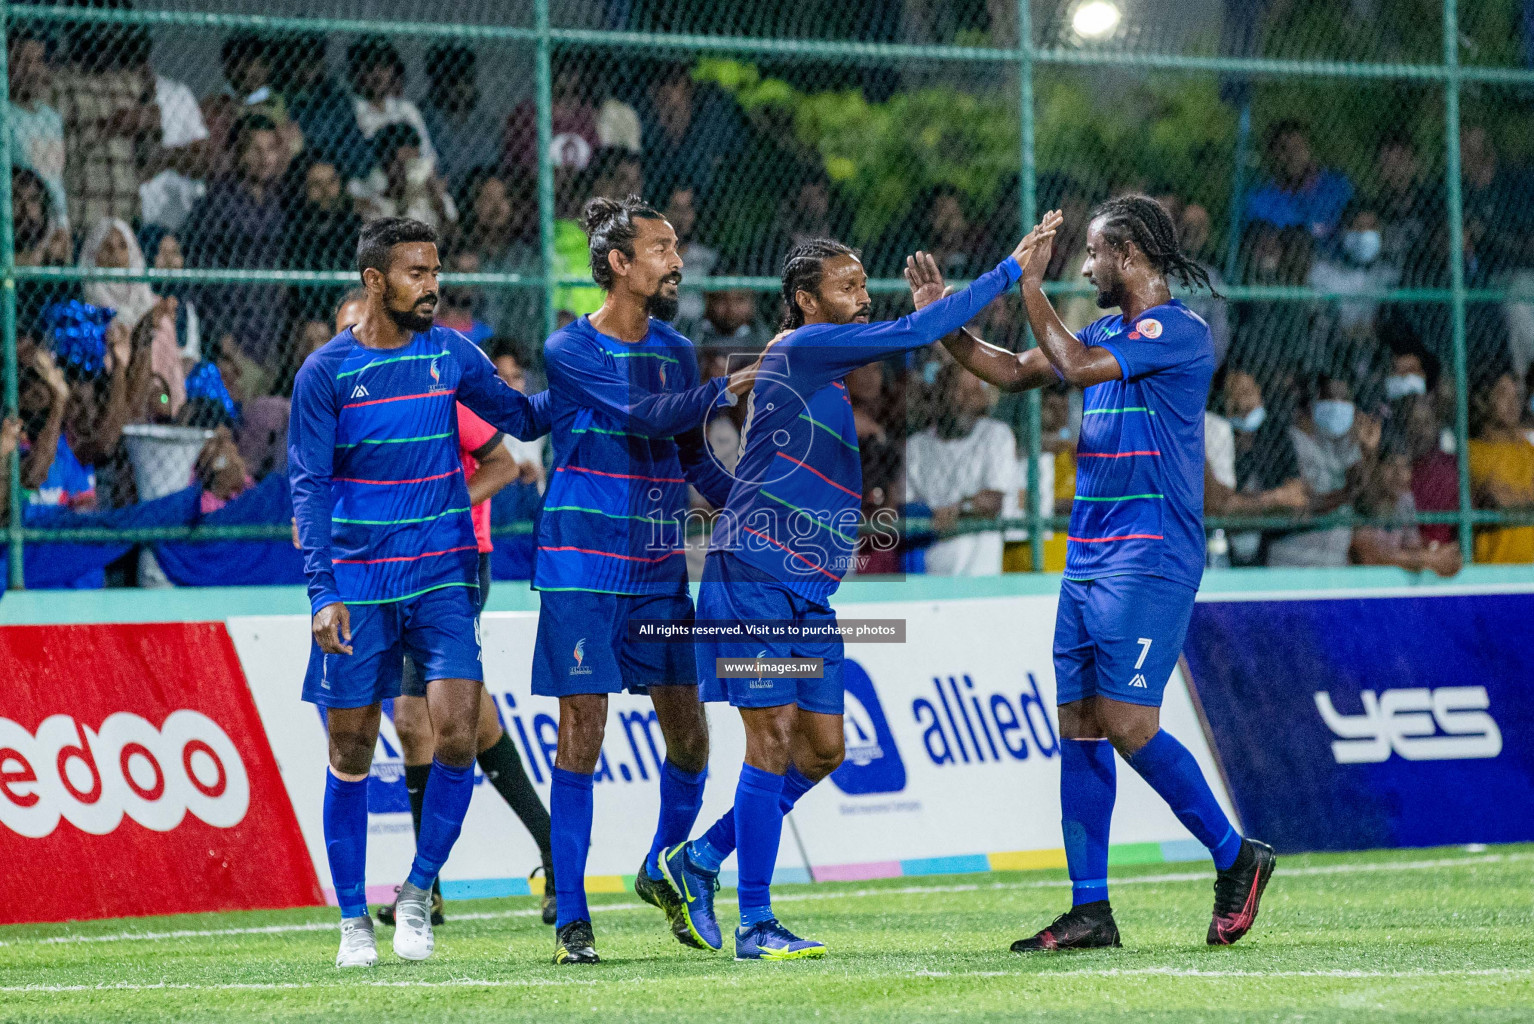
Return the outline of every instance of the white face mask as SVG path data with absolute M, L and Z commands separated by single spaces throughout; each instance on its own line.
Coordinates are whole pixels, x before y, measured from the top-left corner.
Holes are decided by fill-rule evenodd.
M 1259 405 L 1243 416 L 1227 418 L 1233 430 L 1239 433 L 1251 433 L 1257 431 L 1265 421 L 1267 414 L 1264 406 Z
M 1426 382 L 1423 376 L 1417 374 L 1389 375 L 1384 382 L 1387 399 L 1393 401 L 1411 395 L 1426 395 Z
M 1355 408 L 1353 402 L 1341 400 L 1319 400 L 1314 403 L 1312 417 L 1319 430 L 1328 437 L 1340 438 L 1350 430 L 1354 420 Z
M 1365 266 L 1371 264 L 1379 255 L 1382 245 L 1381 233 L 1377 230 L 1344 231 L 1342 242 L 1343 251 L 1354 263 Z

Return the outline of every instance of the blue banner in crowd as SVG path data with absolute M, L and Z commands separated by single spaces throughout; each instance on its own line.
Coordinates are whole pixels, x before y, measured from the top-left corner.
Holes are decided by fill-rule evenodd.
M 1534 595 L 1498 595 L 1200 603 L 1196 607 L 1185 650 L 1191 678 L 1246 832 L 1287 851 L 1534 841 Z
M 279 585 L 305 583 L 302 556 L 288 537 L 274 541 L 227 541 L 155 544 L 152 548 L 165 576 L 178 586 Z M 291 504 L 286 477 L 274 472 L 220 509 L 201 517 L 197 523 L 204 526 L 226 526 L 260 524 L 285 524 L 291 520 Z
M 286 477 L 275 472 L 215 512 L 200 515 L 201 488 L 195 485 L 161 498 L 120 509 L 84 512 L 52 507 L 26 506 L 25 524 L 32 529 L 125 529 L 191 525 L 220 526 L 261 524 L 288 525 L 291 519 L 291 502 Z M 156 543 L 151 547 L 167 579 L 178 586 L 304 585 L 302 554 L 286 538 L 272 541 L 247 540 Z M 25 580 L 28 588 L 98 588 L 104 585 L 103 569 L 134 548 L 130 543 L 80 544 L 27 544 L 24 549 Z M 497 538 L 492 562 L 493 578 L 505 580 L 530 579 L 534 545 L 531 533 Z M 495 496 L 491 507 L 494 526 L 534 519 L 542 499 L 534 485 L 514 483 Z M 0 594 L 7 579 L 7 548 L 0 542 Z

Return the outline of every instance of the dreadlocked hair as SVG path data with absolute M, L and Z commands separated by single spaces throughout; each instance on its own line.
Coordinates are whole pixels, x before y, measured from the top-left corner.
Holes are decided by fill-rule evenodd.
M 796 245 L 785 258 L 782 271 L 782 292 L 785 309 L 779 325 L 779 330 L 794 330 L 804 325 L 804 316 L 795 299 L 796 293 L 801 290 L 816 293 L 822 281 L 825 261 L 838 256 L 860 257 L 859 251 L 840 242 L 827 238 L 817 238 Z
M 580 223 L 589 240 L 589 259 L 593 281 L 604 290 L 612 290 L 614 276 L 608 257 L 614 248 L 630 259 L 635 257 L 634 242 L 639 232 L 634 219 L 659 219 L 663 216 L 648 203 L 635 194 L 620 200 L 603 197 L 592 198 L 584 206 Z
M 1186 287 L 1202 287 L 1218 298 L 1222 297 L 1214 290 L 1206 270 L 1180 249 L 1175 226 L 1168 211 L 1156 199 L 1140 194 L 1130 194 L 1107 200 L 1092 210 L 1091 219 L 1105 218 L 1100 231 L 1106 240 L 1118 248 L 1131 241 L 1144 253 L 1155 270 L 1165 276 L 1174 276 Z

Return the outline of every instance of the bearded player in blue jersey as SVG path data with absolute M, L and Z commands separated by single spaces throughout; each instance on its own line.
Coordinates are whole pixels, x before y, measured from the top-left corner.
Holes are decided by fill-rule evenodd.
M 724 506 L 732 482 L 707 453 L 702 428 L 711 410 L 734 402 L 751 384 L 750 370 L 699 385 L 697 360 L 690 341 L 665 322 L 676 314 L 683 263 L 673 227 L 637 196 L 591 199 L 583 211 L 593 278 L 605 293 L 603 307 L 551 335 L 544 346 L 551 409 L 553 465 L 538 532 L 533 584 L 542 600 L 533 667 L 532 693 L 560 698 L 558 746 L 551 782 L 552 845 L 557 901 L 555 964 L 598 963 L 584 883 L 593 819 L 593 793 L 611 694 L 624 690 L 650 695 L 666 750 L 659 777 L 660 813 L 652 846 L 635 877 L 639 897 L 665 911 L 677 940 L 695 946 L 678 896 L 657 862 L 662 848 L 686 840 L 701 806 L 709 742 L 691 643 L 636 643 L 630 625 L 646 620 L 688 624 L 694 618 L 683 545 L 689 481 L 716 507 Z
M 850 565 L 859 526 L 862 480 L 853 409 L 841 378 L 857 367 L 931 344 L 964 324 L 1017 281 L 1030 254 L 1024 245 L 964 291 L 944 299 L 941 279 L 916 296 L 920 310 L 896 321 L 871 323 L 865 270 L 855 249 L 822 238 L 797 246 L 786 259 L 783 275 L 786 332 L 764 353 L 750 399 L 734 487 L 713 534 L 699 592 L 698 619 L 734 624 L 791 623 L 802 632 L 836 626 L 829 600 Z M 666 869 L 685 902 L 689 928 L 700 943 L 716 950 L 723 944 L 712 903 L 721 861 L 732 850 L 738 850 L 740 920 L 734 936 L 737 960 L 787 960 L 824 956 L 824 944 L 796 936 L 775 919 L 769 892 L 785 814 L 804 793 L 838 766 L 844 757 L 842 639 L 824 634 L 777 639 L 701 640 L 695 645 L 704 699 L 729 701 L 742 714 L 747 747 L 732 809 L 698 840 L 666 851 Z M 788 678 L 776 672 L 795 659 L 818 659 L 820 674 L 814 678 Z M 751 665 L 743 674 L 717 670 L 722 658 Z
M 1218 872 L 1208 945 L 1230 945 L 1251 930 L 1277 859 L 1269 846 L 1241 836 L 1227 819 L 1191 753 L 1159 726 L 1163 692 L 1180 654 L 1203 569 L 1204 410 L 1215 365 L 1208 325 L 1171 295 L 1168 278 L 1175 275 L 1184 286 L 1209 286 L 1206 272 L 1180 250 L 1172 220 L 1163 206 L 1147 196 L 1129 195 L 1108 201 L 1092 212 L 1082 273 L 1096 287 L 1098 307 L 1121 309 L 1074 334 L 1063 325 L 1041 287 L 1062 215 L 1050 212 L 1032 234 L 1037 242 L 1020 280 L 1029 320 L 1038 348 L 1019 354 L 990 346 L 964 331 L 944 339 L 949 350 L 968 370 L 1006 390 L 1019 391 L 1061 381 L 1084 390 L 1076 485 L 1054 643 L 1061 754 L 1062 826 L 1073 895 L 1073 908 L 1041 931 L 1012 945 L 1015 952 L 1120 946 L 1107 888 L 1109 828 L 1116 790 L 1114 751 L 1139 773 L 1210 852 Z M 935 261 L 919 253 L 906 270 L 917 286 L 942 283 Z
M 307 358 L 295 379 L 289 437 L 290 480 L 296 527 L 308 577 L 313 641 L 302 697 L 325 708 L 330 753 L 323 816 L 327 852 L 342 919 L 338 967 L 372 966 L 378 959 L 365 896 L 367 780 L 379 728 L 381 701 L 400 694 L 403 658 L 408 655 L 423 671 L 437 746 L 425 790 L 416 856 L 396 904 L 395 954 L 407 960 L 425 960 L 435 948 L 430 921 L 430 889 L 460 832 L 472 791 L 483 674 L 477 613 L 478 555 L 459 450 L 455 399 L 507 434 L 531 440 L 549 429 L 541 398 L 529 399 L 502 382 L 490 361 L 458 332 L 433 325 L 439 268 L 435 231 L 417 220 L 387 217 L 363 227 L 357 259 L 368 299 L 364 317 Z

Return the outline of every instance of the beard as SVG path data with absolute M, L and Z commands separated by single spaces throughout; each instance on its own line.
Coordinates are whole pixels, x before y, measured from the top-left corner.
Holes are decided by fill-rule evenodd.
M 434 323 L 434 315 L 417 313 L 414 309 L 404 311 L 392 309 L 387 309 L 387 313 L 391 320 L 401 329 L 419 333 L 429 331 Z
M 1122 306 L 1119 284 L 1116 282 L 1110 285 L 1099 286 L 1095 298 L 1096 305 L 1100 308 L 1109 309 Z
M 394 309 L 390 301 L 391 296 L 386 293 L 384 305 L 386 313 L 395 324 L 401 329 L 419 333 L 430 330 L 434 322 L 434 311 L 422 314 L 416 311 L 420 304 L 405 310 Z M 422 297 L 435 300 L 436 295 Z
M 658 290 L 655 294 L 647 297 L 645 303 L 646 312 L 648 316 L 664 321 L 672 321 L 679 313 L 679 295 L 673 294 L 668 296 Z

